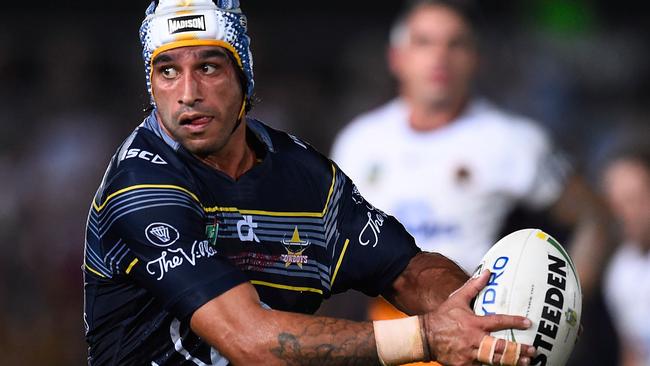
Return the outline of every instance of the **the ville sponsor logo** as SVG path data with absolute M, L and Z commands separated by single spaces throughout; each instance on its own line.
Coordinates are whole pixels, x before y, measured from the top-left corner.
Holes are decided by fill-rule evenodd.
M 364 205 L 368 211 L 367 213 L 368 221 L 361 230 L 358 237 L 358 241 L 362 246 L 366 246 L 372 243 L 372 248 L 376 247 L 379 242 L 379 237 L 381 232 L 381 228 L 388 217 L 384 212 L 376 208 L 365 200 L 358 191 L 357 187 L 353 185 L 352 196 L 352 200 L 357 205 Z
M 156 280 L 159 281 L 163 279 L 166 274 L 185 264 L 194 267 L 198 264 L 199 259 L 206 259 L 215 256 L 218 252 L 209 243 L 206 239 L 202 241 L 195 241 L 190 248 L 185 248 L 167 249 L 162 251 L 160 257 L 150 261 L 146 264 L 146 269 L 149 274 L 156 276 Z
M 206 31 L 205 23 L 205 19 L 203 15 L 193 15 L 191 16 L 185 16 L 168 19 L 169 34 L 172 34 L 195 31 Z

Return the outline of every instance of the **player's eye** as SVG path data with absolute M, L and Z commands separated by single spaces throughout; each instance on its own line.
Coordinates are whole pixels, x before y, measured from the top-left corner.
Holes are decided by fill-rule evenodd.
M 217 71 L 217 66 L 213 64 L 204 64 L 201 66 L 201 70 L 203 73 L 208 75 L 213 74 Z
M 161 69 L 161 73 L 163 77 L 168 79 L 172 79 L 178 76 L 178 71 L 174 68 L 170 66 L 171 67 L 164 67 Z

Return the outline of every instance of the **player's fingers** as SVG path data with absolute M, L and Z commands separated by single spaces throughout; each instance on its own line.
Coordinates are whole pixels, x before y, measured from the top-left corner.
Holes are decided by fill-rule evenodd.
M 525 366 L 530 364 L 531 358 L 535 353 L 534 347 L 496 338 L 485 334 L 480 343 L 477 352 L 476 359 L 482 364 L 512 366 Z
M 460 288 L 450 295 L 450 297 L 456 297 L 460 298 L 463 302 L 469 304 L 472 299 L 476 297 L 481 290 L 485 287 L 488 281 L 490 276 L 490 271 L 486 270 L 478 276 L 471 278 Z
M 532 324 L 530 320 L 524 317 L 520 316 L 504 315 L 499 314 L 495 315 L 489 315 L 480 317 L 480 321 L 484 331 L 490 332 L 502 330 L 507 329 L 522 329 L 520 330 L 528 329 Z
M 505 340 L 506 339 L 497 339 L 495 347 L 495 352 L 492 360 L 492 364 L 497 365 L 517 366 L 528 365 L 530 364 L 531 360 L 535 353 L 535 348 L 531 346 Z
M 496 351 L 497 338 L 485 334 L 481 340 L 479 345 L 475 359 L 479 361 L 480 363 L 485 364 L 492 364 L 493 359 Z

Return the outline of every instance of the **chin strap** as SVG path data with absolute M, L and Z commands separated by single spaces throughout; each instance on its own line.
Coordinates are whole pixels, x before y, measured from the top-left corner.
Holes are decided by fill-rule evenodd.
M 244 98 L 236 123 L 231 131 L 230 135 L 235 134 L 233 133 L 237 130 L 241 123 L 244 117 L 245 113 L 246 102 L 246 98 Z

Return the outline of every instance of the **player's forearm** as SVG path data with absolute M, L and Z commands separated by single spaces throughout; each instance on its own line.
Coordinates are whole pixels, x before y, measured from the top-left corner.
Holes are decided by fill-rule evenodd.
M 377 364 L 377 354 L 372 323 L 364 323 L 271 310 L 261 307 L 255 289 L 247 283 L 238 286 L 205 304 L 194 313 L 191 320 L 191 326 L 193 331 L 236 365 L 368 365 Z
M 402 311 L 410 315 L 419 314 L 435 310 L 453 292 L 462 286 L 469 277 L 455 262 L 439 254 L 423 252 L 412 258 L 406 268 L 394 282 L 392 291 L 384 296 L 394 305 Z
M 580 278 L 584 297 L 588 300 L 597 285 L 606 260 L 614 248 L 614 241 L 611 228 L 611 216 L 605 205 L 601 200 L 590 188 L 582 178 L 576 176 L 569 179 L 561 197 L 552 209 L 553 216 L 560 222 L 573 228 L 572 239 L 569 245 L 570 254 L 576 265 Z
M 569 245 L 570 254 L 574 261 L 579 274 L 584 297 L 588 300 L 594 292 L 600 280 L 601 275 L 607 259 L 610 256 L 613 249 L 613 241 L 611 233 L 608 229 L 608 223 L 604 222 L 600 216 L 593 217 L 589 215 L 579 223 L 574 229 L 571 242 Z
M 288 365 L 369 365 L 378 364 L 373 328 L 370 322 L 362 323 L 339 319 L 309 316 L 274 311 L 268 315 L 273 317 L 275 325 L 273 331 L 269 332 L 263 351 L 269 353 L 269 359 L 274 361 L 268 364 Z
M 312 316 L 262 309 L 265 313 L 259 322 L 254 322 L 248 331 L 241 329 L 237 334 L 230 338 L 230 343 L 224 351 L 227 358 L 235 365 L 251 365 L 255 364 L 274 365 L 371 365 L 378 364 L 372 323 L 362 323 L 339 319 Z

